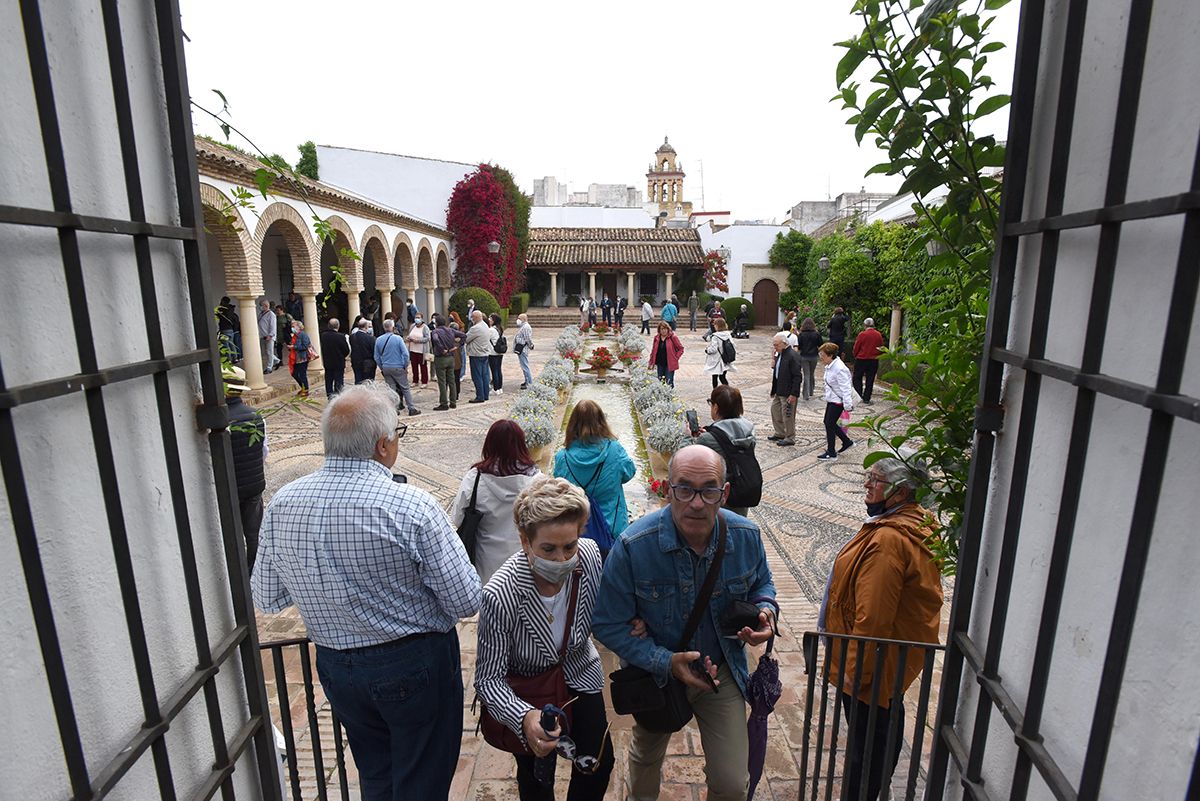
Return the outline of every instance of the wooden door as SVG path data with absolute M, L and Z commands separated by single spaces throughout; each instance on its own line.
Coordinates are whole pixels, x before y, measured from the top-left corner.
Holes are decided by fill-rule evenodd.
M 754 324 L 758 327 L 776 328 L 779 324 L 779 287 L 772 279 L 761 279 L 755 284 L 752 294 L 752 301 L 754 309 Z

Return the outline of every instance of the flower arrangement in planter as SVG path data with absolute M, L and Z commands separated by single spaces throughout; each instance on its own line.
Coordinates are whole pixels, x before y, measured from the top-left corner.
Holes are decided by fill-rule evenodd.
M 659 479 L 651 478 L 649 485 L 650 492 L 659 498 L 663 499 L 667 499 L 670 491 L 669 479 Z
M 537 396 L 527 392 L 520 395 L 511 410 L 512 416 L 520 413 L 534 415 L 548 415 L 552 417 L 558 400 L 557 391 L 543 385 L 545 389 L 551 393 L 550 397 Z
M 543 414 L 538 411 L 518 411 L 515 406 L 510 416 L 521 428 L 525 435 L 527 447 L 532 450 L 546 447 L 554 442 L 556 433 L 552 411 Z
M 555 346 L 556 350 L 561 357 L 566 358 L 573 358 L 577 360 L 582 351 L 583 345 L 583 339 L 578 329 L 574 326 L 566 326 L 556 339 Z
M 579 326 L 578 330 L 580 334 L 585 334 L 589 332 L 591 328 L 591 324 L 586 322 Z
M 686 418 L 684 404 L 677 397 L 672 399 L 660 401 L 640 412 L 643 422 L 648 426 L 663 420 L 671 419 L 683 422 Z
M 634 391 L 633 400 L 635 408 L 639 413 L 643 413 L 651 407 L 663 402 L 673 403 L 676 399 L 674 389 L 661 381 L 653 380 L 652 382 Z
M 644 432 L 645 441 L 648 449 L 666 457 L 691 442 L 685 424 L 680 420 L 673 418 L 663 418 L 646 426 Z
M 557 389 L 535 381 L 519 396 L 518 403 L 522 400 L 527 397 L 549 403 L 553 406 L 557 401 Z
M 598 322 L 592 329 L 592 333 L 602 337 L 608 333 L 609 329 L 608 323 Z
M 538 378 L 539 382 L 559 392 L 564 391 L 573 384 L 573 371 L 568 361 L 561 359 L 552 359 L 546 362 Z
M 607 369 L 613 367 L 617 360 L 607 347 L 601 346 L 592 350 L 587 359 L 588 364 L 595 369 Z

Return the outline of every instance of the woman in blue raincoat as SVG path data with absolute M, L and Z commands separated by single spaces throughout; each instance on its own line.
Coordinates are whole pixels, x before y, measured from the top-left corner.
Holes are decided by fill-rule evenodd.
M 628 525 L 628 512 L 622 485 L 636 476 L 636 466 L 624 447 L 619 443 L 609 427 L 603 410 L 594 400 L 583 400 L 574 407 L 566 429 L 564 447 L 556 453 L 553 474 L 581 487 L 594 501 L 608 524 L 614 540 Z

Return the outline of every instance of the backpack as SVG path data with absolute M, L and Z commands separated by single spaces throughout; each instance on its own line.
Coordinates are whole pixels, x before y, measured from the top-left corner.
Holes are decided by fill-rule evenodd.
M 612 532 L 612 528 L 605 516 L 599 504 L 588 488 L 597 479 L 605 464 L 604 459 L 586 484 L 580 483 L 568 464 L 567 469 L 575 483 L 583 489 L 588 498 L 590 506 L 589 515 L 582 536 L 596 542 L 600 550 L 602 557 L 607 556 L 615 541 Z
M 494 352 L 497 354 L 502 354 L 507 352 L 508 347 L 506 338 L 504 335 L 500 335 L 497 340 L 494 346 Z
M 736 350 L 731 340 L 719 338 L 721 359 L 723 363 L 730 364 L 734 362 L 736 358 Z
M 735 446 L 727 434 L 715 425 L 706 429 L 715 439 L 724 457 L 727 469 L 727 479 L 730 484 L 730 494 L 727 502 L 729 507 L 746 507 L 757 506 L 761 501 L 763 482 L 762 472 L 754 453 L 750 449 Z

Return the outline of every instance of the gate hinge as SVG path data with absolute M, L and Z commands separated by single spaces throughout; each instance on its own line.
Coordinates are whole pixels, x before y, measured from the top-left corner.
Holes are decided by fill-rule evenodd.
M 980 405 L 975 407 L 975 430 L 994 434 L 1002 430 L 1005 412 L 1002 405 L 997 404 L 993 405 Z

